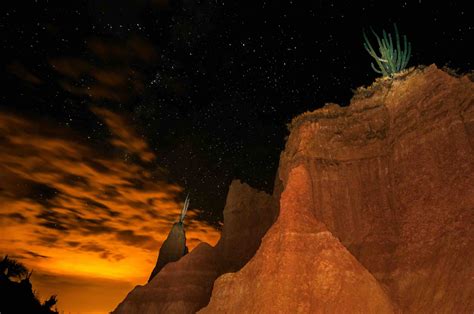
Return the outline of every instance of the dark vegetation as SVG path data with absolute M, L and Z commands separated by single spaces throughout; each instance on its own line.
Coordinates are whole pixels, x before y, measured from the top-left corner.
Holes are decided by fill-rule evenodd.
M 31 274 L 23 264 L 6 256 L 0 262 L 0 313 L 5 314 L 16 314 L 20 313 L 29 314 L 45 314 L 58 313 L 57 309 L 51 309 L 57 302 L 56 296 L 54 295 L 42 303 L 37 297 L 30 281 Z

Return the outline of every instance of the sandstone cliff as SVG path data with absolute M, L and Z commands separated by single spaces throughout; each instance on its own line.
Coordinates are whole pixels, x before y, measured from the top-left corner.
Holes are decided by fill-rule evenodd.
M 376 280 L 313 215 L 313 202 L 311 190 L 311 178 L 307 169 L 302 165 L 292 169 L 280 201 L 280 213 L 278 219 L 263 238 L 262 243 L 255 256 L 239 272 L 226 274 L 218 278 L 214 285 L 212 299 L 208 306 L 198 313 L 350 313 L 393 313 L 394 310 L 390 300 Z
M 280 161 L 279 176 L 286 183 L 291 168 L 300 163 L 311 173 L 315 215 L 382 284 L 389 288 L 393 300 L 407 313 L 472 313 L 474 309 L 474 237 L 472 232 L 474 224 L 474 84 L 466 77 L 456 78 L 432 66 L 422 69 L 418 69 L 398 77 L 392 81 L 382 81 L 367 89 L 361 89 L 347 108 L 334 105 L 298 117 L 291 123 L 291 133 Z
M 224 229 L 221 240 L 215 248 L 202 245 L 176 263 L 168 264 L 147 286 L 135 288 L 117 309 L 117 313 L 190 313 L 202 309 L 202 313 L 271 313 L 346 313 L 351 312 L 366 313 L 472 313 L 474 309 L 474 149 L 474 85 L 467 76 L 457 78 L 433 66 L 409 71 L 391 80 L 380 80 L 367 89 L 360 89 L 347 108 L 333 104 L 295 118 L 290 126 L 291 133 L 281 156 L 274 192 L 272 197 L 235 182 L 231 186 L 225 210 Z

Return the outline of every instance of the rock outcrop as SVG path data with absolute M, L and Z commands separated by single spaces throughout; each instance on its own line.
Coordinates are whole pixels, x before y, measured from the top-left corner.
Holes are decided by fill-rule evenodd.
M 392 298 L 404 313 L 472 313 L 474 309 L 474 193 L 474 83 L 466 76 L 458 78 L 438 69 L 433 65 L 423 69 L 417 69 L 389 81 L 381 81 L 355 95 L 349 107 L 341 108 L 334 104 L 293 119 L 290 135 L 280 161 L 279 176 L 286 183 L 293 165 L 303 163 L 310 172 L 314 203 L 313 213 L 344 245 L 390 292 Z
M 262 237 L 275 220 L 278 212 L 278 202 L 272 197 L 237 181 L 233 181 L 229 189 L 224 212 L 224 226 L 222 231 L 221 238 L 215 247 L 211 247 L 206 243 L 202 243 L 178 261 L 167 264 L 147 285 L 135 287 L 113 313 L 138 313 L 142 314 L 167 313 L 194 313 L 208 304 L 214 282 L 218 276 L 231 271 L 238 271 L 253 256 L 260 245 Z
M 178 260 L 183 256 L 189 252 L 186 246 L 186 237 L 185 233 L 184 226 L 181 222 L 176 222 L 178 223 L 174 223 L 170 232 L 160 248 L 158 257 L 157 262 L 149 278 L 148 282 L 150 282 L 163 267 L 170 262 L 174 262 Z
M 198 313 L 394 313 L 393 307 L 388 297 L 375 279 L 347 250 L 327 229 L 322 223 L 316 220 L 313 214 L 313 205 L 311 179 L 307 170 L 301 165 L 292 170 L 280 202 L 280 214 L 276 222 L 263 238 L 262 243 L 255 256 L 238 272 L 224 274 L 215 282 L 211 301 L 208 306 Z
M 150 283 L 131 292 L 117 309 L 115 313 L 193 313 L 199 310 L 203 313 L 391 313 L 474 313 L 474 117 L 474 84 L 467 76 L 455 77 L 433 66 L 408 71 L 390 80 L 380 80 L 368 88 L 359 90 L 347 108 L 332 104 L 295 118 L 289 127 L 291 132 L 281 157 L 272 197 L 235 182 L 231 185 L 224 214 L 224 230 L 220 241 L 214 248 L 203 244 L 177 262 L 166 265 Z

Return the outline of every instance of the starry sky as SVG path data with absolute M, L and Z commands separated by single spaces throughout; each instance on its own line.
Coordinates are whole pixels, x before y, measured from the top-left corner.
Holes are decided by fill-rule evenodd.
M 246 3 L 235 1 L 91 0 L 87 1 L 42 1 L 4 2 L 0 14 L 0 41 L 2 52 L 2 91 L 0 99 L 0 223 L 4 230 L 0 247 L 2 253 L 12 253 L 38 270 L 37 285 L 45 294 L 55 292 L 52 282 L 60 282 L 59 303 L 68 310 L 99 313 L 111 310 L 132 286 L 145 281 L 154 264 L 157 251 L 189 191 L 191 198 L 188 226 L 191 249 L 200 241 L 215 243 L 218 238 L 228 186 L 233 179 L 239 179 L 258 189 L 272 192 L 279 156 L 288 134 L 286 125 L 297 114 L 321 107 L 329 101 L 347 106 L 355 88 L 370 84 L 378 75 L 370 69 L 371 58 L 363 48 L 362 29 L 391 30 L 394 22 L 412 44 L 413 55 L 408 65 L 446 65 L 461 72 L 472 70 L 474 19 L 465 2 L 446 1 L 439 3 L 425 0 L 403 1 L 254 1 Z M 96 300 L 88 307 L 74 299 L 79 287 L 93 285 L 97 290 L 112 289 L 105 301 Z M 71 262 L 84 261 L 71 270 Z M 131 268 L 137 269 L 133 276 L 126 272 Z

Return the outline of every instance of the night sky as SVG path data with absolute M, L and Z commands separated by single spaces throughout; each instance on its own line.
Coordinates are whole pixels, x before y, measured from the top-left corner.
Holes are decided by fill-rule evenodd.
M 95 0 L 87 1 L 45 1 L 3 2 L 0 14 L 0 39 L 3 69 L 0 103 L 0 140 L 8 135 L 10 145 L 20 138 L 48 142 L 49 146 L 40 144 L 34 149 L 0 155 L 0 161 L 6 165 L 15 158 L 26 158 L 24 154 L 39 154 L 59 158 L 49 147 L 58 147 L 96 170 L 96 174 L 69 176 L 68 186 L 78 187 L 102 173 L 108 176 L 103 185 L 110 189 L 111 172 L 96 164 L 96 160 L 113 160 L 116 170 L 131 164 L 140 176 L 130 179 L 130 197 L 115 204 L 139 204 L 137 192 L 166 190 L 170 200 L 179 206 L 189 191 L 195 220 L 208 225 L 219 226 L 229 184 L 235 178 L 259 189 L 272 192 L 278 161 L 288 133 L 286 126 L 294 116 L 332 102 L 347 106 L 356 87 L 371 84 L 378 75 L 370 67 L 371 58 L 363 48 L 362 30 L 372 27 L 379 33 L 383 28 L 392 32 L 394 22 L 412 44 L 412 57 L 408 66 L 436 64 L 465 72 L 472 69 L 474 19 L 467 2 L 418 0 L 412 1 L 254 1 L 246 3 L 238 1 Z M 65 182 L 47 177 L 40 185 L 35 178 L 29 178 L 27 198 L 51 211 L 53 199 L 65 191 L 58 188 Z M 48 211 L 36 217 L 51 232 L 68 232 L 72 227 Z M 101 233 L 116 232 L 118 239 L 129 244 L 138 242 L 136 231 L 102 228 Z M 151 238 L 146 247 L 154 260 L 157 247 Z M 9 175 L 0 174 L 12 181 L 19 168 L 11 166 Z M 62 158 L 51 171 L 69 168 Z M 146 232 L 150 226 L 144 226 L 140 232 Z M 119 210 L 106 205 L 108 210 Z M 0 185 L 0 191 L 9 189 Z
M 10 6 L 1 13 L 1 42 L 4 63 L 10 71 L 6 74 L 0 105 L 8 110 L 34 116 L 46 116 L 81 133 L 92 141 L 99 143 L 108 135 L 89 110 L 90 103 L 126 114 L 153 149 L 159 152 L 158 164 L 169 172 L 169 180 L 179 183 L 190 192 L 194 205 L 206 211 L 204 217 L 213 220 L 220 219 L 228 187 L 232 179 L 240 179 L 257 188 L 271 192 L 280 152 L 287 134 L 286 124 L 297 114 L 320 107 L 327 101 L 347 105 L 355 88 L 372 83 L 376 75 L 370 68 L 370 58 L 362 47 L 362 29 L 372 27 L 379 31 L 383 28 L 392 30 L 392 23 L 396 22 L 402 34 L 406 34 L 413 45 L 413 55 L 409 65 L 434 63 L 467 70 L 472 66 L 472 16 L 465 2 L 446 1 L 441 5 L 426 1 L 307 1 L 305 6 L 295 1 L 276 2 L 254 1 L 250 4 L 228 1 L 105 1 L 67 1 L 62 8 L 47 1 L 35 1 L 24 7 Z M 95 68 L 110 71 L 131 68 L 125 83 L 110 81 L 105 92 L 90 96 L 79 91 L 71 92 L 64 87 L 64 81 L 78 89 L 103 85 L 86 70 L 73 78 L 53 70 L 52 60 L 88 62 Z M 19 79 L 19 70 L 10 70 L 16 66 L 29 72 L 42 82 L 38 84 Z M 94 42 L 109 46 L 110 51 L 101 56 L 90 50 Z M 126 44 L 133 40 L 145 46 L 142 58 Z M 115 47 L 124 50 L 114 55 Z M 140 81 L 135 87 L 133 80 Z

